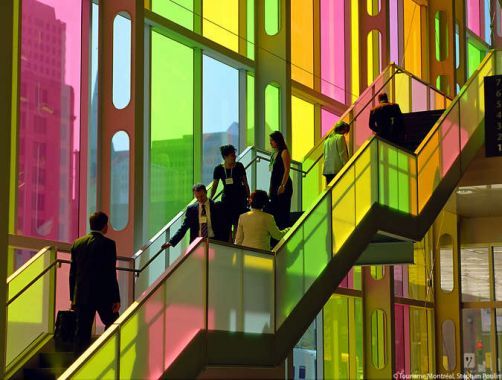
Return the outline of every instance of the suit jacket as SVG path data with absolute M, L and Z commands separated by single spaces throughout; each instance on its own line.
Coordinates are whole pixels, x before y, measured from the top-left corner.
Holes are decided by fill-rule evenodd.
M 243 245 L 248 247 L 266 250 L 270 250 L 270 239 L 271 237 L 279 241 L 286 233 L 290 229 L 279 230 L 272 215 L 263 211 L 256 209 L 252 209 L 252 210 L 240 216 L 236 235 L 235 244 Z
M 185 216 L 182 225 L 169 241 L 169 242 L 174 248 L 182 239 L 188 230 L 190 230 L 190 243 L 199 236 L 199 227 L 198 202 L 188 206 L 185 212 Z M 228 240 L 229 233 L 225 238 L 223 235 L 224 231 L 221 212 L 221 204 L 216 204 L 209 198 L 210 208 L 211 226 L 215 235 L 214 239 L 221 240 Z
M 114 241 L 106 237 L 100 233 L 94 231 L 76 240 L 71 247 L 71 262 L 69 282 L 70 282 L 70 298 L 74 304 L 80 305 L 99 304 L 112 304 L 120 301 L 120 296 L 116 273 L 116 246 Z
M 333 175 L 339 172 L 348 161 L 348 152 L 346 143 L 345 138 L 343 134 L 333 133 L 325 139 L 324 146 L 324 160 L 323 175 Z
M 379 136 L 392 142 L 396 143 L 400 143 L 401 141 L 403 130 L 403 117 L 399 105 L 394 103 L 381 103 L 370 111 L 369 127 Z

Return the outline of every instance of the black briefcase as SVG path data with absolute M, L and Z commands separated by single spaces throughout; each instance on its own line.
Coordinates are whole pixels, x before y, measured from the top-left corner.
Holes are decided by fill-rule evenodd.
M 58 350 L 62 349 L 66 350 L 71 349 L 74 341 L 75 332 L 76 328 L 76 312 L 72 310 L 58 310 L 55 326 L 54 339 L 56 346 Z

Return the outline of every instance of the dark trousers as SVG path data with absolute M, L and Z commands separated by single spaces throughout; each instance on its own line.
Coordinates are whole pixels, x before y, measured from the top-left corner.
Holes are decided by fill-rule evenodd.
M 98 313 L 101 320 L 105 326 L 105 329 L 112 325 L 120 314 L 112 312 L 112 303 L 108 304 L 94 305 L 76 305 L 76 317 L 77 315 L 74 347 L 74 351 L 78 356 L 89 347 L 91 340 L 92 327 L 96 312 Z
M 324 174 L 324 175 L 326 179 L 326 186 L 332 181 L 335 176 L 335 174 Z

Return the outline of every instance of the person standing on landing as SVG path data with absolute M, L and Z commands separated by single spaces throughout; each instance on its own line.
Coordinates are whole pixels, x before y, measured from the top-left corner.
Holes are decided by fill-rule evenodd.
M 277 226 L 281 229 L 288 227 L 290 223 L 290 214 L 291 200 L 293 191 L 292 182 L 289 173 L 290 171 L 291 157 L 283 136 L 281 132 L 276 131 L 270 134 L 270 144 L 274 152 L 271 157 L 270 168 L 271 173 L 269 193 L 270 199 L 270 210 L 275 219 Z

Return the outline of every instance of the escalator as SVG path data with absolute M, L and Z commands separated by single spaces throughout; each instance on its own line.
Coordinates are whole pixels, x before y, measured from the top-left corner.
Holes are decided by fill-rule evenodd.
M 325 191 L 321 174 L 322 162 L 322 143 L 313 149 L 304 160 L 301 201 L 306 211 L 272 253 L 198 239 L 190 245 L 185 253 L 172 260 L 168 258 L 151 273 L 142 288 L 146 290 L 106 332 L 63 374 L 61 378 L 121 378 L 196 377 L 204 367 L 218 365 L 273 367 L 283 360 L 370 241 L 380 232 L 418 241 L 428 229 L 470 161 L 483 142 L 482 78 L 495 72 L 495 55 L 492 51 L 413 154 L 373 137 L 367 127 L 367 116 L 378 91 L 385 91 L 393 98 L 412 99 L 399 93 L 402 84 L 416 79 L 404 71 L 393 66 L 385 71 L 344 116 L 353 126 L 351 140 L 353 157 Z M 444 108 L 449 104 L 445 97 L 422 84 L 426 90 L 427 101 L 411 102 L 402 109 L 409 112 L 425 110 L 414 108 L 417 103 L 428 105 L 426 111 Z M 170 237 L 164 230 L 149 243 L 152 259 L 155 249 Z

